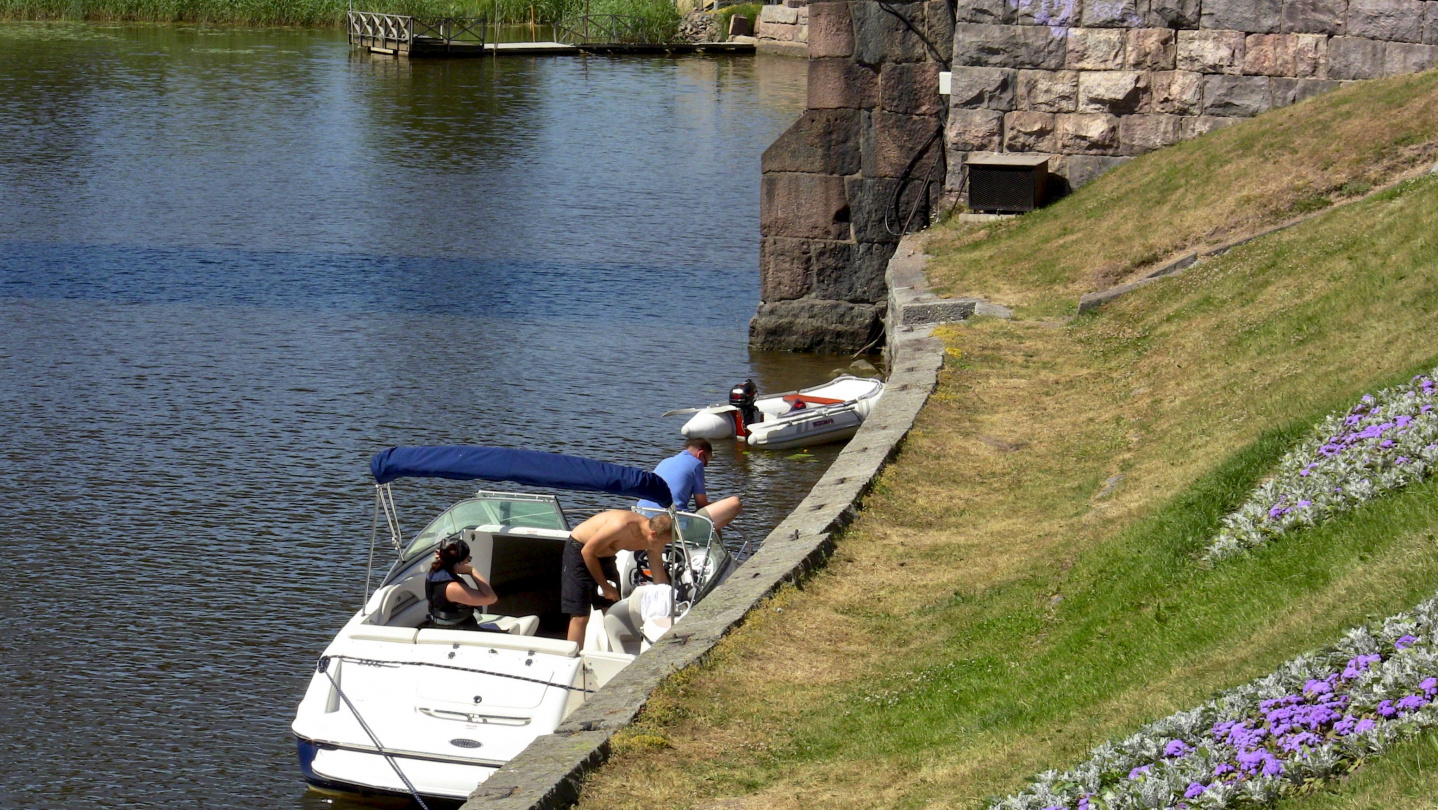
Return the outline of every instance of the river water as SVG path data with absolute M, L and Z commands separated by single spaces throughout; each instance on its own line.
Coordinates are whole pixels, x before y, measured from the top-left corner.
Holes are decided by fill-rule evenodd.
M 361 599 L 371 518 L 370 455 L 392 444 L 477 443 L 560 451 L 647 467 L 680 448 L 679 419 L 659 419 L 665 409 L 723 400 L 729 386 L 752 376 L 764 391 L 813 384 L 847 359 L 750 354 L 745 325 L 757 302 L 758 154 L 804 107 L 804 62 L 774 57 L 564 58 L 415 63 L 352 54 L 338 31 L 15 24 L 0 26 L 0 495 L 0 807 L 334 807 L 300 782 L 288 726 L 315 657 Z M 723 441 L 709 470 L 711 495 L 743 494 L 748 506 L 725 540 L 759 540 L 801 498 L 835 453 L 749 453 Z M 397 498 L 409 533 L 470 485 L 400 483 Z M 623 504 L 563 497 L 572 516 Z

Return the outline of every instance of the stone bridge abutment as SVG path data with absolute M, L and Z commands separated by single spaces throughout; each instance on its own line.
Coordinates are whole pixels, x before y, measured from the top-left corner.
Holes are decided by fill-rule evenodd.
M 1438 0 L 964 0 L 905 3 L 854 0 L 809 4 L 809 110 L 764 154 L 761 211 L 761 305 L 751 325 L 751 346 L 768 349 L 854 351 L 875 340 L 885 298 L 883 270 L 898 240 L 894 220 L 914 212 L 921 223 L 936 209 L 940 194 L 963 195 L 968 156 L 983 152 L 1043 153 L 1061 187 L 1076 188 L 1132 157 L 1353 82 L 1430 69 L 1438 60 Z M 951 96 L 937 95 L 940 70 L 951 71 Z M 942 139 L 932 136 L 942 121 Z

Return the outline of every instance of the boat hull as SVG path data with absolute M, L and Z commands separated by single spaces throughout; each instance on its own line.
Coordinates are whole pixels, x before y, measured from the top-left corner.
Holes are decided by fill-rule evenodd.
M 385 758 L 372 752 L 348 751 L 296 736 L 298 757 L 302 775 L 307 784 L 318 790 L 367 798 L 391 798 L 408 801 L 412 795 Z M 479 765 L 457 765 L 453 763 L 428 763 L 422 759 L 400 756 L 395 759 L 424 799 L 461 802 L 498 768 Z
M 853 437 L 863 423 L 863 417 L 852 408 L 826 409 L 806 416 L 783 418 L 758 424 L 750 432 L 746 442 L 752 447 L 775 450 L 799 448 L 846 440 Z
M 747 425 L 744 440 L 749 446 L 765 449 L 789 449 L 847 440 L 853 436 L 883 392 L 884 384 L 880 380 L 845 375 L 823 385 L 788 393 L 760 397 L 754 405 L 762 415 L 762 421 Z M 700 409 L 680 429 L 687 438 L 721 439 L 735 437 L 738 408 L 726 403 Z M 796 409 L 795 404 L 801 402 L 807 407 Z

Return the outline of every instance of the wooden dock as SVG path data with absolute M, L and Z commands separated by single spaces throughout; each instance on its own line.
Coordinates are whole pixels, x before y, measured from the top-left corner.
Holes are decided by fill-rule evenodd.
M 678 43 L 645 41 L 654 37 L 635 27 L 626 27 L 620 18 L 610 15 L 585 19 L 570 25 L 557 27 L 571 42 L 488 42 L 488 22 L 478 18 L 449 18 L 429 19 L 351 10 L 347 13 L 350 45 L 378 54 L 423 58 L 474 58 L 508 56 L 570 56 L 582 54 L 637 54 L 658 55 L 681 54 L 752 54 L 756 47 L 751 43 Z

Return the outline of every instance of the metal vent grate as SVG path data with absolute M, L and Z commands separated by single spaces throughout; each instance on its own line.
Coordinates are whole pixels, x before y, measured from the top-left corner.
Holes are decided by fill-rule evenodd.
M 1039 155 L 992 154 L 988 155 L 971 155 L 966 163 L 969 175 L 969 208 L 976 211 L 999 212 L 1021 212 L 1032 211 L 1042 205 L 1046 188 L 1048 156 Z

